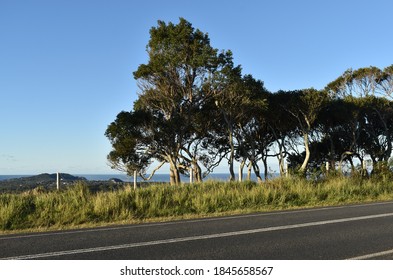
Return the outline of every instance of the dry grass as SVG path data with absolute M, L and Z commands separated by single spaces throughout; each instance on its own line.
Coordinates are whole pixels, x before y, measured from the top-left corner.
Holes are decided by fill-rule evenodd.
M 90 192 L 87 185 L 79 183 L 67 190 L 61 191 L 32 191 L 21 194 L 0 194 L 0 232 L 11 232 L 23 230 L 35 230 L 58 229 L 118 223 L 136 223 L 151 221 L 214 216 L 228 214 L 310 207 L 387 200 L 393 199 L 393 184 L 390 179 L 378 178 L 378 180 L 370 179 L 339 177 L 335 177 L 323 180 L 314 181 L 297 178 L 284 179 L 279 178 L 260 184 L 253 182 L 228 182 L 208 181 L 200 184 L 186 185 L 174 187 L 161 184 L 152 186 L 134 191 L 129 188 L 125 188 L 120 190 L 94 193 Z

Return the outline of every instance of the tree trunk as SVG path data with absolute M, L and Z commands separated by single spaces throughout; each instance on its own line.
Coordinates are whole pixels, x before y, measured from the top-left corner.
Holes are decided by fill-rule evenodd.
M 278 157 L 279 164 L 279 168 L 280 176 L 283 177 L 285 175 L 284 160 L 282 155 L 281 152 L 280 153 L 277 157 Z
M 194 178 L 196 182 L 202 182 L 202 171 L 198 163 L 194 161 L 192 164 L 193 164 L 193 166 Z
M 262 161 L 264 166 L 264 176 L 266 182 L 268 179 L 268 168 L 267 161 L 267 157 L 262 157 Z
M 253 169 L 258 181 L 258 183 L 261 183 L 263 181 L 260 175 L 260 170 L 258 165 L 256 165 L 258 164 L 253 162 L 252 165 Z
M 341 175 L 343 173 L 342 166 L 343 168 L 343 163 L 345 159 L 350 158 L 348 159 L 351 163 L 351 166 L 353 166 L 352 158 L 353 154 L 353 152 L 347 151 L 345 152 L 344 152 L 341 156 L 339 164 L 339 171 Z M 354 172 L 354 170 L 351 171 Z
M 388 136 L 387 137 L 387 149 L 385 153 L 384 160 L 384 161 L 388 162 L 393 149 L 392 147 L 392 143 L 390 135 Z M 390 133 L 388 132 L 387 132 L 388 134 Z
M 170 167 L 170 185 L 172 186 L 176 184 L 175 173 L 172 167 Z
M 284 141 L 285 135 L 284 138 L 280 140 L 282 141 L 277 140 L 278 146 L 279 144 L 279 152 L 278 157 L 279 165 L 280 175 L 281 177 L 284 176 L 285 172 L 284 167 L 284 158 L 283 151 Z
M 233 140 L 233 136 L 232 129 L 230 129 L 229 133 L 230 151 L 229 163 L 230 179 L 228 180 L 233 181 L 235 180 L 234 166 L 234 152 L 235 150 Z
M 180 174 L 180 173 L 177 166 L 176 165 L 173 160 L 171 160 L 170 165 L 170 185 L 179 185 L 181 183 Z
M 335 170 L 336 163 L 335 158 L 335 148 L 334 144 L 333 139 L 330 138 L 330 165 L 332 170 Z
M 382 160 L 387 162 L 389 159 L 393 148 L 392 147 L 392 141 L 390 135 L 390 131 L 386 123 L 385 119 L 384 119 L 379 111 L 379 110 L 374 109 L 377 113 L 381 122 L 383 125 L 385 131 L 385 135 L 387 144 L 386 150 L 383 154 L 382 156 Z
M 251 179 L 251 174 L 252 166 L 252 162 L 250 162 L 247 167 L 248 167 L 247 176 L 247 180 L 250 181 Z
M 356 171 L 355 165 L 354 165 L 352 157 L 351 157 L 347 160 L 349 160 L 351 167 L 352 174 L 354 174 Z M 362 158 L 360 161 L 361 162 L 363 162 Z
M 243 169 L 245 165 L 245 160 L 244 160 L 240 163 L 239 168 L 239 182 L 242 182 L 243 176 Z
M 303 162 L 299 170 L 301 173 L 305 174 L 310 157 L 309 141 L 308 134 L 309 133 L 303 133 L 304 142 L 305 150 L 305 157 Z

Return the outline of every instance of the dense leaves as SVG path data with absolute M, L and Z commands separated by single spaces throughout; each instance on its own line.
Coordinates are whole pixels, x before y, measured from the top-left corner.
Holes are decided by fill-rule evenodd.
M 130 112 L 121 112 L 107 130 L 106 135 L 112 143 L 113 149 L 108 156 L 111 166 L 131 174 L 136 170 L 142 177 L 148 171 L 152 173 L 164 164 L 169 164 L 171 184 L 180 184 L 180 174 L 186 174 L 199 181 L 221 163 L 227 161 L 231 180 L 235 179 L 234 163 L 239 162 L 239 176 L 248 167 L 248 177 L 253 170 L 258 179 L 262 180 L 258 164 L 263 162 L 265 178 L 268 172 L 268 157 L 277 157 L 281 174 L 285 172 L 285 158 L 291 169 L 306 175 L 310 170 L 322 169 L 328 161 L 330 167 L 341 171 L 347 163 L 355 173 L 358 165 L 367 159 L 376 165 L 389 160 L 392 152 L 393 122 L 393 65 L 382 70 L 372 66 L 355 70 L 349 69 L 322 90 L 302 89 L 272 93 L 265 88 L 263 82 L 250 75 L 243 75 L 241 65 L 234 65 L 232 51 L 219 51 L 211 46 L 209 36 L 181 17 L 178 24 L 158 21 L 158 26 L 150 29 L 150 39 L 147 46 L 148 62 L 139 66 L 133 74 L 140 88 L 139 98 Z M 149 168 L 153 163 L 158 165 L 152 172 Z

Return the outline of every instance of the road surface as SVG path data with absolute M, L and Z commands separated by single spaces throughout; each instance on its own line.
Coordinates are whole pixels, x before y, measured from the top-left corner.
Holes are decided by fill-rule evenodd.
M 258 259 L 281 260 L 376 259 L 393 259 L 393 202 L 378 203 L 263 213 L 172 222 L 122 226 L 40 233 L 9 235 L 0 235 L 0 259 L 73 259 L 104 260 L 155 259 Z

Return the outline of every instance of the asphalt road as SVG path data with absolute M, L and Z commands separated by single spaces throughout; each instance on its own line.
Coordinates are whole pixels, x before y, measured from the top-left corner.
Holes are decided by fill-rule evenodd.
M 107 260 L 126 259 L 237 259 L 302 260 L 355 259 L 391 259 L 393 255 L 393 202 L 379 203 L 289 211 L 285 211 L 183 221 L 112 227 L 42 233 L 11 235 L 0 235 L 0 259 L 83 259 L 94 260 L 103 259 Z

